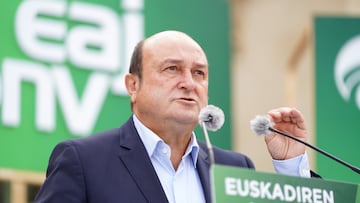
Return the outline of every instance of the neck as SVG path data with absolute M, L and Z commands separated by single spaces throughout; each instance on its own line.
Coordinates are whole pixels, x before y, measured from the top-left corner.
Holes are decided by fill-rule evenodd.
M 170 146 L 171 150 L 171 154 L 170 159 L 175 170 L 177 169 L 181 161 L 183 156 L 185 153 L 191 140 L 192 134 L 192 130 L 185 133 L 184 132 L 180 133 L 174 133 L 174 131 L 168 131 L 170 130 L 162 132 L 160 131 L 154 131 L 166 144 Z
M 164 141 L 171 149 L 171 154 L 170 159 L 175 170 L 177 169 L 188 146 L 191 140 L 192 134 L 196 124 L 184 124 L 176 122 L 170 120 L 162 121 L 157 121 L 151 120 L 150 122 L 146 122 L 150 120 L 148 120 L 137 117 L 144 125 L 152 131 Z

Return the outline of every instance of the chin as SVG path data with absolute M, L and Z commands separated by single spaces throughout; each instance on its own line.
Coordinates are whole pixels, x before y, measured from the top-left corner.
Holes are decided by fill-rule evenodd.
M 177 120 L 182 123 L 187 124 L 195 124 L 195 126 L 198 122 L 198 115 L 188 115 L 190 114 L 185 115 L 181 115 L 177 114 L 176 117 Z

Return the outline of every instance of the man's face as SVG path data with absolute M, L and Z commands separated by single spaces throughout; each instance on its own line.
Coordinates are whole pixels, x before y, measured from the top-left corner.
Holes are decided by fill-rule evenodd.
M 198 116 L 201 108 L 207 105 L 208 97 L 208 65 L 206 57 L 200 46 L 191 39 L 184 35 L 164 36 L 153 39 L 150 38 L 144 45 L 143 50 L 143 64 L 142 81 L 135 98 L 134 103 L 134 109 L 137 114 L 155 122 L 163 120 L 170 121 L 174 121 L 179 123 L 196 125 L 198 121 Z

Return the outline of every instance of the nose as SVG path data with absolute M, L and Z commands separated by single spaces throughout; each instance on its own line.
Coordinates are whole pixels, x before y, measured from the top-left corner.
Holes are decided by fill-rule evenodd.
M 180 82 L 179 82 L 178 86 L 180 89 L 193 90 L 195 87 L 195 83 L 192 72 L 190 71 L 184 71 L 182 75 L 181 76 Z

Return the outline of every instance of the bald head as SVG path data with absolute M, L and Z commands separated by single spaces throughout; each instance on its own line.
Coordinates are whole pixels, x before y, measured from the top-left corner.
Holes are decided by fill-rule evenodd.
M 165 31 L 157 33 L 151 36 L 145 40 L 147 45 L 151 48 L 153 48 L 153 46 L 157 46 L 159 44 L 164 44 L 166 43 L 170 45 L 171 46 L 178 43 L 187 43 L 197 47 L 198 49 L 202 51 L 202 49 L 198 43 L 188 35 L 185 33 L 179 31 L 169 30 L 170 31 Z

